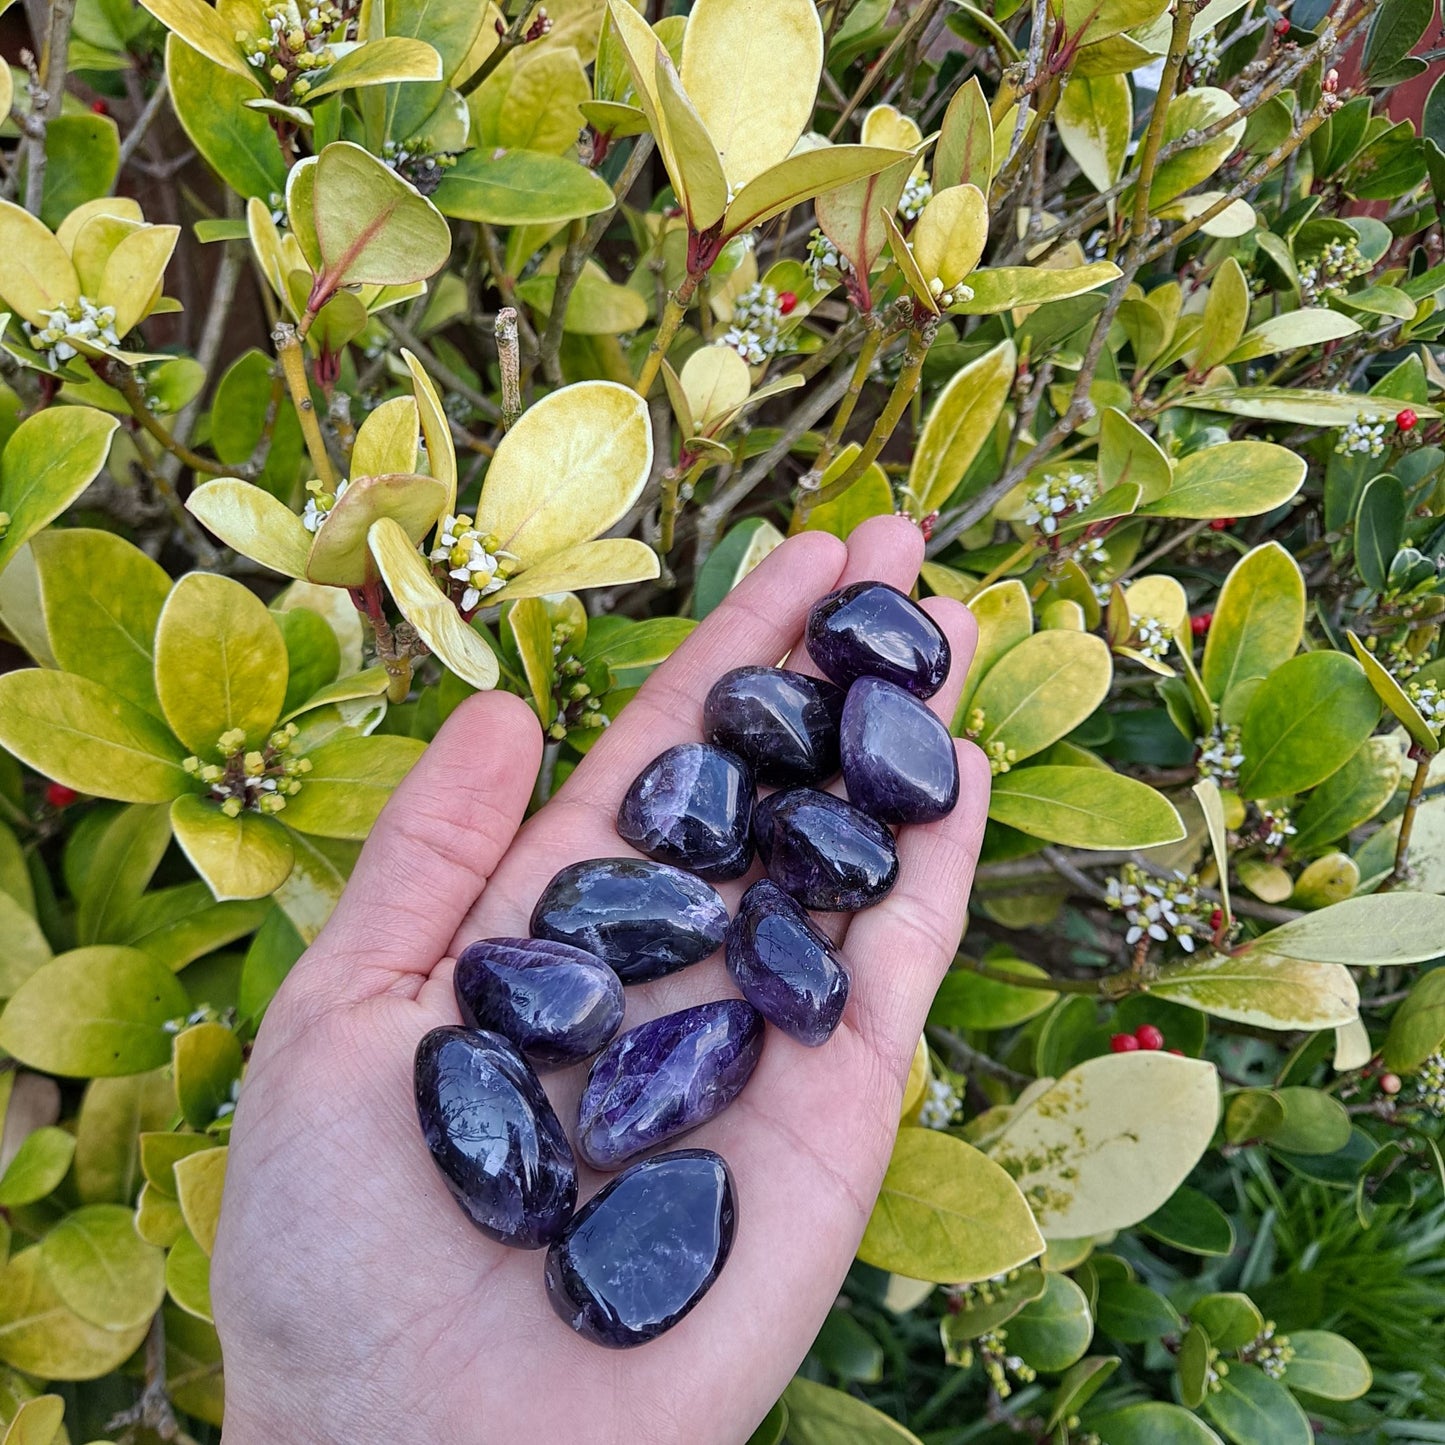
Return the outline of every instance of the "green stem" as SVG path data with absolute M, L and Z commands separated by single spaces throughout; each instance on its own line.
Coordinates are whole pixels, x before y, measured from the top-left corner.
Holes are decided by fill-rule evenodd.
M 993 968 L 981 962 L 964 959 L 963 966 L 987 979 L 1012 986 L 1083 995 L 1100 995 L 1104 993 L 1103 980 L 1081 980 L 1031 976 Z
M 850 379 L 848 389 L 840 403 L 821 449 L 810 470 L 820 479 L 837 449 L 870 374 L 872 366 L 884 339 L 884 326 L 871 314 L 867 319 L 868 329 L 862 341 Z
M 1431 761 L 1431 755 L 1423 755 L 1416 758 L 1416 767 L 1401 819 L 1394 860 L 1391 872 L 1378 891 L 1388 891 L 1406 879 L 1409 850 L 1415 821 L 1426 784 Z
M 109 368 L 107 380 L 124 397 L 135 420 L 168 452 L 193 470 L 211 476 L 227 475 L 227 468 L 198 454 L 177 440 L 150 410 L 133 371 L 121 364 Z
M 1187 57 L 1191 26 L 1195 11 L 1193 0 L 1176 0 L 1168 54 L 1151 113 L 1149 125 L 1140 153 L 1130 233 L 1130 249 L 1137 260 L 1146 242 L 1150 195 L 1169 107 L 1176 90 L 1180 74 Z
M 280 322 L 272 333 L 272 338 L 317 477 L 328 491 L 334 491 L 337 478 L 322 434 L 311 396 L 304 355 L 296 329 L 290 323 Z
M 664 473 L 661 484 L 658 551 L 664 556 L 673 548 L 676 521 L 680 508 L 680 495 L 684 488 L 691 488 L 708 464 L 708 458 L 704 456 L 695 459 L 685 473 L 679 473 L 672 467 Z
M 688 272 L 674 292 L 668 295 L 657 330 L 650 345 L 635 387 L 639 394 L 646 396 L 659 374 L 662 362 L 679 329 L 702 276 L 701 272 Z

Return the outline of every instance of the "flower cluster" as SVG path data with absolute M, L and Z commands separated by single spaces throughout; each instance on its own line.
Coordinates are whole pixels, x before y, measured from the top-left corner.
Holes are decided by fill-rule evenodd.
M 992 774 L 996 776 L 1010 771 L 1012 765 L 1018 761 L 1016 750 L 1007 746 L 1001 739 L 994 739 L 984 745 L 983 749 L 989 761 Z M 977 740 L 986 728 L 986 715 L 982 708 L 973 708 L 969 714 L 964 735 L 971 740 Z
M 927 177 L 920 173 L 909 178 L 904 188 L 897 208 L 899 216 L 907 222 L 915 221 L 932 195 L 932 186 Z
M 1123 912 L 1129 925 L 1125 940 L 1131 945 L 1145 937 L 1162 942 L 1173 939 L 1187 952 L 1193 952 L 1196 938 L 1209 936 L 1211 906 L 1199 896 L 1197 878 L 1176 872 L 1172 879 L 1155 878 L 1135 864 L 1127 864 L 1119 876 L 1107 880 L 1105 901 L 1109 908 Z
M 1421 1065 L 1415 1079 L 1415 1103 L 1437 1117 L 1445 1117 L 1445 1054 L 1437 1052 L 1427 1057 Z
M 807 263 L 815 289 L 823 290 L 834 286 L 850 268 L 849 264 L 821 229 L 814 228 L 809 238 L 807 249 Z
M 45 312 L 46 326 L 37 329 L 25 322 L 25 329 L 34 350 L 45 353 L 46 363 L 54 369 L 78 354 L 79 344 L 94 343 L 110 347 L 119 346 L 119 337 L 115 329 L 116 315 L 113 307 L 99 305 L 82 294 L 75 302 Z
M 334 491 L 328 491 L 321 481 L 314 479 L 305 485 L 309 495 L 301 519 L 308 532 L 317 533 L 337 503 L 349 488 L 349 479 L 341 479 L 336 485 Z
M 1095 497 L 1097 489 L 1095 479 L 1083 472 L 1048 473 L 1038 481 L 1026 495 L 1023 519 L 1027 524 L 1039 527 L 1045 535 L 1051 535 L 1056 531 L 1061 520 L 1087 506 Z
M 1405 689 L 1408 697 L 1429 727 L 1438 734 L 1445 725 L 1445 694 L 1438 685 L 1432 682 L 1410 682 Z
M 945 1079 L 935 1078 L 930 1083 L 918 1117 L 921 1126 L 941 1130 L 949 1127 L 955 1118 L 961 1102 L 958 1093 L 952 1084 Z
M 723 343 L 735 350 L 751 365 L 761 365 L 780 350 L 782 341 L 779 329 L 783 316 L 777 291 L 771 286 L 758 282 L 743 290 L 735 300 L 731 325 L 722 338 Z
M 1231 789 L 1237 784 L 1239 770 L 1245 761 L 1238 725 L 1224 726 L 1217 722 L 1209 736 L 1194 740 L 1200 751 L 1196 766 L 1201 779 L 1212 779 L 1222 789 Z
M 940 307 L 946 309 L 954 305 L 972 300 L 974 295 L 972 288 L 961 283 L 955 284 L 951 289 L 946 288 L 941 278 L 933 277 L 929 284 L 931 294 Z
M 1259 826 L 1260 840 L 1267 849 L 1275 851 L 1283 848 L 1288 838 L 1298 831 L 1293 824 L 1288 809 L 1281 805 L 1272 804 L 1267 808 L 1261 808 L 1261 820 Z
M 404 143 L 387 140 L 383 144 L 381 157 L 387 166 L 415 186 L 422 195 L 429 196 L 435 192 L 444 178 L 444 171 L 456 165 L 456 157 L 448 152 L 437 152 L 427 141 L 415 140 Z
M 608 726 L 610 720 L 603 710 L 602 701 L 585 679 L 586 667 L 578 658 L 572 657 L 557 663 L 554 671 L 553 694 L 558 711 L 548 730 L 548 736 L 555 741 L 563 741 L 573 729 L 592 730 Z M 553 627 L 553 656 L 557 659 L 573 637 L 573 629 L 565 623 Z
M 310 4 L 304 12 L 296 0 L 281 0 L 263 7 L 262 17 L 267 29 L 259 37 L 237 32 L 237 40 L 246 49 L 248 62 L 280 86 L 289 84 L 289 95 L 298 100 L 304 99 L 313 85 L 306 73 L 323 69 L 334 63 L 336 56 L 327 42 L 345 22 L 345 14 L 334 5 L 328 3 Z
M 976 1343 L 982 1367 L 991 1387 L 1000 1399 L 1006 1399 L 1011 1395 L 1013 1387 L 1009 1377 L 1021 1383 L 1032 1383 L 1037 1373 L 1018 1356 L 1007 1352 L 1007 1331 L 1001 1328 L 981 1335 Z
M 1334 449 L 1337 454 L 1346 455 L 1353 453 L 1378 457 L 1386 448 L 1384 423 L 1361 410 L 1355 421 L 1342 428 Z
M 1264 1328 L 1254 1341 L 1242 1348 L 1239 1353 L 1243 1362 L 1254 1364 L 1272 1379 L 1278 1380 L 1282 1378 L 1290 1361 L 1294 1358 L 1295 1352 L 1287 1335 L 1277 1334 L 1275 1321 L 1265 1321 Z
M 1136 620 L 1131 637 L 1131 645 L 1142 655 L 1152 660 L 1159 660 L 1167 653 L 1173 639 L 1171 631 L 1165 622 L 1154 616 L 1144 616 Z
M 991 1306 L 1001 1298 L 1001 1287 L 1018 1280 L 1020 1272 L 1018 1268 L 977 1282 L 948 1287 L 946 1291 L 950 1312 L 961 1313 L 979 1306 Z
M 503 589 L 517 559 L 515 555 L 502 549 L 499 539 L 490 534 L 483 535 L 474 526 L 472 517 L 465 515 L 448 515 L 443 522 L 439 542 L 429 555 L 431 563 L 445 566 L 447 577 L 463 584 L 459 602 L 463 612 L 471 613 L 486 596 Z
M 298 729 L 294 723 L 289 723 L 271 734 L 262 750 L 245 750 L 246 734 L 239 728 L 223 733 L 216 746 L 223 764 L 204 763 L 194 754 L 183 761 L 184 770 L 207 785 L 209 796 L 220 804 L 222 813 L 234 819 L 246 810 L 270 815 L 284 810 L 287 798 L 301 792 L 301 778 L 313 768 L 309 759 L 288 756 Z
M 1211 31 L 1196 37 L 1190 41 L 1186 54 L 1186 63 L 1195 81 L 1201 82 L 1216 70 L 1220 64 L 1221 54 L 1217 36 Z
M 1306 305 L 1322 302 L 1332 296 L 1342 296 L 1347 292 L 1349 283 L 1372 270 L 1372 263 L 1361 254 L 1357 240 L 1352 239 L 1345 242 L 1335 241 L 1326 246 L 1312 261 L 1300 265 L 1298 270 L 1301 300 Z

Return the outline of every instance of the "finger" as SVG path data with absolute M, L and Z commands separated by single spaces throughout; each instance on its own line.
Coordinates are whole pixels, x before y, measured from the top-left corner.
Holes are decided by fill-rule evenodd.
M 448 946 L 462 918 L 483 889 L 521 823 L 540 763 L 542 740 L 536 718 L 519 698 L 503 693 L 484 693 L 462 702 L 391 797 L 371 833 L 335 912 L 288 980 L 289 989 L 326 1007 L 358 1002 L 386 991 L 414 994 Z

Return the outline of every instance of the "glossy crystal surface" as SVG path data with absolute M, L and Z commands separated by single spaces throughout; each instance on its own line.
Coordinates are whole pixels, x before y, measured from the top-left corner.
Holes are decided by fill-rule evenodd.
M 676 1138 L 716 1116 L 736 1098 L 752 1073 L 762 1049 L 765 1022 L 753 1005 L 738 998 L 709 1002 L 653 1019 L 619 1036 L 594 1062 L 580 1100 L 577 1151 L 592 1167 L 614 1170 L 641 1151 Z
M 949 814 L 958 800 L 959 772 L 953 740 L 941 719 L 911 693 L 882 679 L 865 676 L 852 683 L 843 712 L 841 743 L 843 770 L 850 800 L 877 820 L 890 823 L 926 823 Z
M 734 753 L 703 743 L 685 743 L 667 749 L 645 767 L 631 785 L 618 811 L 617 830 L 624 840 L 657 861 L 682 867 L 702 878 L 720 880 L 736 878 L 746 872 L 752 861 L 751 821 L 756 787 L 750 766 Z
M 454 974 L 454 988 L 463 1021 L 470 1027 L 497 1032 L 513 1042 L 532 1066 L 542 1070 L 564 1067 L 591 1056 L 607 1044 L 620 1026 L 624 1011 L 622 986 L 615 972 L 597 956 L 571 945 L 550 940 L 506 937 L 475 941 L 459 955 Z
M 763 879 L 749 886 L 727 931 L 725 965 L 741 993 L 769 1022 L 799 1042 L 810 1047 L 820 1045 L 832 1034 L 843 1014 L 850 988 L 849 976 L 827 937 L 813 925 L 805 911 L 770 879 Z
M 453 1196 L 473 1223 L 494 1241 L 521 1248 L 538 1248 L 557 1238 L 573 1214 L 577 1196 L 576 1164 L 563 1130 L 536 1077 L 512 1044 L 498 1034 L 451 1026 L 430 1030 L 417 1045 L 414 1069 L 415 1102 L 426 1143 Z
M 613 1349 L 645 1344 L 674 1326 L 696 1305 L 717 1278 L 730 1254 L 736 1223 L 734 1191 L 729 1169 L 721 1157 L 707 1150 L 681 1150 L 640 1161 L 611 1181 L 583 1207 L 547 1255 L 545 1280 L 548 1297 L 559 1317 L 584 1338 Z
M 893 837 L 887 828 L 848 802 L 811 788 L 796 788 L 772 794 L 754 809 L 754 831 L 758 852 L 772 880 L 805 908 L 828 911 L 856 911 L 876 904 L 892 889 L 898 875 L 898 860 Z
M 728 916 L 723 900 L 710 885 L 674 867 L 649 860 L 612 858 L 588 860 L 571 865 L 554 876 L 535 906 L 530 925 L 531 934 L 584 948 L 610 965 L 625 984 L 652 980 L 702 960 L 721 946 Z
M 938 625 L 902 592 L 881 582 L 865 581 L 846 586 L 820 599 L 811 609 L 806 626 L 806 645 L 813 662 L 833 681 L 846 689 L 861 676 L 874 676 L 895 683 L 920 698 L 931 697 L 947 677 L 951 659 L 949 643 Z
M 783 669 L 753 666 L 733 670 L 716 681 L 704 704 L 704 736 L 741 757 L 753 768 L 757 781 L 765 786 L 782 787 L 820 783 L 835 775 L 839 767 L 839 728 L 845 693 L 829 681 Z

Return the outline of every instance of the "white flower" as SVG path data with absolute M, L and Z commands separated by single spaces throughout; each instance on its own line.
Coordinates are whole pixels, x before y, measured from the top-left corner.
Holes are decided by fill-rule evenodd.
M 1024 522 L 1037 527 L 1046 535 L 1051 535 L 1057 530 L 1060 519 L 1085 507 L 1093 500 L 1097 489 L 1094 479 L 1082 473 L 1071 472 L 1064 474 L 1050 474 L 1041 479 L 1028 494 L 1025 500 Z
M 334 493 L 328 493 L 323 490 L 323 484 L 316 480 L 308 484 L 307 489 L 312 495 L 308 498 L 301 519 L 307 530 L 313 533 L 317 533 L 329 516 L 331 511 L 348 489 L 350 479 L 342 479 L 337 485 Z
M 756 282 L 741 292 L 735 300 L 731 325 L 722 338 L 724 344 L 733 348 L 751 365 L 760 365 L 781 349 L 782 339 L 779 329 L 783 318 L 776 288 Z
M 116 314 L 113 307 L 99 305 L 82 294 L 75 302 L 44 313 L 46 325 L 38 329 L 25 322 L 25 330 L 34 349 L 45 353 L 48 364 L 53 368 L 79 354 L 76 342 L 89 342 L 112 348 L 117 347 L 120 339 L 115 329 Z
M 1238 773 L 1245 760 L 1241 749 L 1239 728 L 1232 726 L 1222 728 L 1218 723 L 1208 737 L 1196 739 L 1196 745 L 1201 751 L 1196 765 L 1200 778 L 1212 778 L 1222 790 L 1232 788 L 1238 780 Z
M 839 278 L 849 270 L 849 264 L 821 229 L 815 228 L 810 236 L 807 249 L 810 273 L 815 289 L 826 289 L 836 284 Z
M 1216 36 L 1210 31 L 1191 40 L 1186 53 L 1186 61 L 1196 81 L 1201 80 L 1216 69 L 1220 62 L 1220 47 Z
M 1434 682 L 1418 683 L 1412 682 L 1406 688 L 1407 694 L 1427 724 L 1438 734 L 1445 725 L 1445 694 Z
M 910 177 L 905 186 L 897 208 L 899 214 L 905 221 L 915 221 L 932 195 L 932 187 L 927 177 L 923 173 Z
M 945 1129 L 951 1124 L 959 1106 L 959 1097 L 951 1084 L 945 1080 L 936 1078 L 930 1082 L 927 1096 L 920 1110 L 919 1121 L 922 1126 L 935 1129 Z
M 1134 630 L 1136 650 L 1144 656 L 1157 661 L 1167 653 L 1172 640 L 1172 635 L 1165 623 L 1156 617 L 1146 616 L 1137 620 Z
M 429 554 L 429 561 L 446 565 L 448 577 L 464 583 L 461 600 L 462 611 L 469 612 L 476 608 L 483 598 L 503 588 L 511 571 L 507 563 L 517 561 L 515 555 L 502 549 L 496 538 L 482 535 L 474 526 L 472 518 L 465 515 L 449 515 L 444 518 L 438 543 Z
M 1380 420 L 1361 410 L 1354 422 L 1342 429 L 1341 436 L 1334 449 L 1336 453 L 1344 455 L 1355 453 L 1373 456 L 1380 456 L 1385 451 L 1385 424 Z
M 1146 936 L 1160 943 L 1173 939 L 1187 952 L 1194 951 L 1196 938 L 1208 934 L 1209 904 L 1200 898 L 1196 881 L 1177 872 L 1169 879 L 1154 878 L 1135 865 L 1126 865 L 1121 875 L 1106 880 L 1105 901 L 1109 908 L 1123 913 L 1129 925 L 1125 940 L 1132 945 Z

